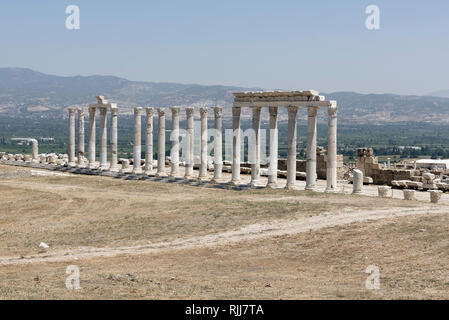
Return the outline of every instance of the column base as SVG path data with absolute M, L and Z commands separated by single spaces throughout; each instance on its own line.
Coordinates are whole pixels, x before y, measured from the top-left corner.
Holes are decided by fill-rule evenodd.
M 115 167 L 110 167 L 109 170 L 111 172 L 119 172 L 120 171 L 119 168 L 114 166 Z
M 108 170 L 108 169 L 107 165 L 100 165 L 99 169 L 102 171 L 104 171 Z
M 69 162 L 68 165 L 70 167 L 75 167 L 76 165 L 76 163 L 74 162 Z
M 255 188 L 259 186 L 258 185 L 260 182 L 260 180 L 253 180 L 249 183 L 249 187 L 251 188 Z
M 145 170 L 144 173 L 144 175 L 150 176 L 154 175 L 154 174 L 153 170 Z
M 338 190 L 335 188 L 326 188 L 324 192 L 327 193 L 338 193 Z
M 228 184 L 233 187 L 239 187 L 241 185 L 241 181 L 239 180 L 231 180 Z
M 305 189 L 307 191 L 317 191 L 317 189 L 315 185 L 313 186 L 306 186 Z
M 220 179 L 221 181 L 222 179 L 221 175 L 220 177 L 213 177 L 210 182 L 215 184 L 219 184 L 220 183 Z
M 142 172 L 143 172 L 141 168 L 136 168 L 138 169 L 133 169 L 132 172 L 132 174 L 137 175 L 138 174 L 142 174 Z
M 285 190 L 299 190 L 299 189 L 295 184 L 293 185 L 287 185 L 285 186 Z
M 267 182 L 266 188 L 273 189 L 279 188 L 278 187 L 277 182 L 269 182 L 268 184 Z
M 154 175 L 156 176 L 154 177 L 163 178 L 167 177 L 167 174 L 164 172 L 158 172 Z
M 205 182 L 209 181 L 209 177 L 207 176 L 200 176 L 196 179 L 200 182 Z
M 357 192 L 352 192 L 352 194 L 354 194 L 359 195 L 363 193 L 360 191 L 355 191 Z

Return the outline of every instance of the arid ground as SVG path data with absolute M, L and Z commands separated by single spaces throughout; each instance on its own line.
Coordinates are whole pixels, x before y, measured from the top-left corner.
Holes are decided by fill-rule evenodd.
M 76 175 L 47 175 L 34 169 L 0 165 L 0 299 L 353 299 L 406 299 L 449 298 L 449 207 L 445 201 L 437 205 L 424 201 L 413 201 L 317 192 L 274 190 L 269 189 L 236 191 L 163 182 L 123 180 L 107 177 Z M 368 290 L 364 284 L 368 276 L 365 271 L 370 264 L 380 268 L 380 290 Z M 76 265 L 80 271 L 80 290 L 66 289 L 66 267 Z M 46 243 L 50 248 L 38 247 L 41 242 Z

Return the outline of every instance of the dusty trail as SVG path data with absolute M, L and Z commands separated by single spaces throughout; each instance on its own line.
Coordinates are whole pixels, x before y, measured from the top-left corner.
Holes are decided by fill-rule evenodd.
M 101 257 L 111 257 L 119 255 L 142 254 L 158 253 L 171 250 L 177 250 L 216 246 L 277 236 L 289 235 L 318 230 L 325 228 L 345 225 L 358 222 L 373 221 L 383 219 L 392 219 L 398 217 L 427 214 L 448 214 L 449 208 L 437 205 L 430 205 L 413 208 L 393 208 L 387 209 L 355 211 L 343 210 L 338 212 L 326 213 L 316 216 L 294 220 L 284 221 L 275 221 L 268 223 L 247 225 L 237 230 L 227 231 L 198 237 L 194 237 L 165 242 L 136 246 L 109 248 L 80 247 L 69 250 L 61 250 L 49 251 L 45 253 L 22 258 L 16 257 L 0 257 L 0 266 L 34 263 L 61 262 Z

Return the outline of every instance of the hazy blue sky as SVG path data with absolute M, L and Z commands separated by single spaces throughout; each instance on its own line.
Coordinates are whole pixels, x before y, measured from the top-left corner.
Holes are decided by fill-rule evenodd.
M 34 1 L 2 1 L 0 5 L 0 67 L 28 67 L 42 72 L 61 75 L 78 75 L 105 74 L 146 81 L 233 85 L 255 87 L 293 89 L 314 89 L 324 92 L 338 91 L 387 92 L 406 94 L 421 94 L 449 88 L 449 0 L 429 1 L 393 0 L 385 1 L 337 0 L 321 1 L 278 0 L 274 1 L 252 0 L 118 1 L 85 0 L 71 1 Z M 380 7 L 380 30 L 365 29 L 365 9 L 370 3 Z M 80 7 L 80 30 L 67 30 L 65 26 L 66 15 L 65 9 L 70 3 Z

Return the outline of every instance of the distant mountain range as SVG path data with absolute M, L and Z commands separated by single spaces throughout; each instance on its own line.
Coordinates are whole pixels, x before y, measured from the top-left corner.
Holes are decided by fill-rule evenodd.
M 133 81 L 113 76 L 77 76 L 69 77 L 50 75 L 23 68 L 0 68 L 0 115 L 35 117 L 59 117 L 65 114 L 64 110 L 70 106 L 79 106 L 94 103 L 96 95 L 104 95 L 108 100 L 118 103 L 121 112 L 130 113 L 134 106 L 178 106 L 221 105 L 226 108 L 231 106 L 233 98 L 232 92 L 238 91 L 261 90 L 260 88 L 247 88 L 227 86 L 207 86 L 192 84 L 162 83 Z M 329 100 L 337 100 L 339 108 L 339 121 L 357 123 L 380 123 L 406 121 L 444 123 L 449 122 L 449 91 L 434 92 L 435 96 L 406 96 L 391 94 L 362 94 L 351 92 L 339 92 L 324 94 Z

